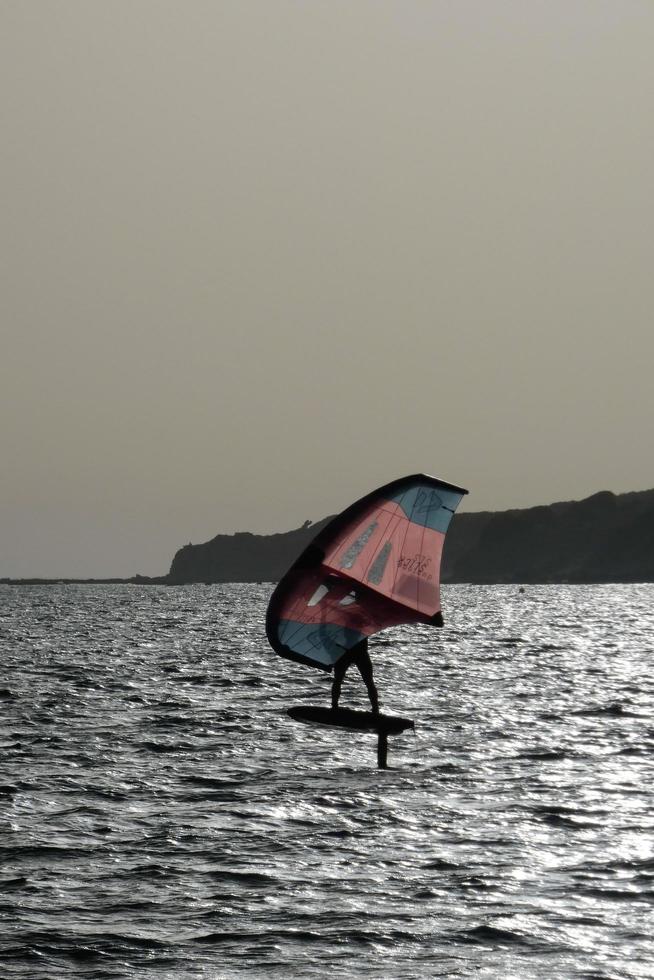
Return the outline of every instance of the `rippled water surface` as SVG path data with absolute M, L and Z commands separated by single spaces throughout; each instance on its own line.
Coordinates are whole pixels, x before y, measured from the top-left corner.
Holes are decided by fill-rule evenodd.
M 654 682 L 654 586 L 451 587 L 444 589 L 445 630 L 414 627 L 387 632 L 370 643 L 383 710 L 415 718 L 417 731 L 390 739 L 389 770 L 376 769 L 375 736 L 300 725 L 284 715 L 291 703 L 328 703 L 329 676 L 279 659 L 267 647 L 262 625 L 270 586 L 173 587 L 103 586 L 0 587 L 0 975 L 9 978 L 237 978 L 241 977 L 378 978 L 486 977 L 555 980 L 654 977 Z M 364 707 L 365 691 L 357 675 L 347 676 L 341 703 Z

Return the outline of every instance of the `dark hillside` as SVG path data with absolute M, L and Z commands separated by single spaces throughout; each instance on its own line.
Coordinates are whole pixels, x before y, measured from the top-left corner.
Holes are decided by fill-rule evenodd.
M 499 512 L 462 513 L 455 516 L 447 536 L 443 567 L 443 580 L 451 582 L 563 582 L 654 581 L 654 490 L 617 495 L 605 490 L 584 500 Z M 327 518 L 317 524 L 274 535 L 258 535 L 242 532 L 232 535 L 219 535 L 204 544 L 185 546 L 175 554 L 167 580 L 171 584 L 196 582 L 259 581 L 276 581 L 325 524 Z

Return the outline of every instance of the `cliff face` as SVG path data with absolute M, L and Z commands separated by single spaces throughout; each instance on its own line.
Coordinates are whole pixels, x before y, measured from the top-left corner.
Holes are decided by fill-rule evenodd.
M 246 532 L 240 532 L 233 535 L 219 535 L 210 541 L 199 545 L 186 545 L 174 555 L 167 581 L 176 584 L 198 582 L 236 582 L 277 581 L 329 519 L 325 519 L 321 523 L 287 532 L 270 535 L 257 535 Z
M 497 513 L 462 515 L 455 517 L 446 540 L 444 580 L 463 582 L 561 582 L 654 581 L 654 490 L 638 493 L 617 495 L 604 491 L 581 501 Z
M 501 583 L 654 581 L 654 490 L 618 495 L 605 491 L 580 501 L 493 513 L 487 512 L 455 515 L 448 533 L 443 560 L 442 579 L 447 582 Z M 168 583 L 277 581 L 330 518 L 311 526 L 275 535 L 256 535 L 245 532 L 218 536 L 205 544 L 185 546 L 175 554 L 167 579 Z

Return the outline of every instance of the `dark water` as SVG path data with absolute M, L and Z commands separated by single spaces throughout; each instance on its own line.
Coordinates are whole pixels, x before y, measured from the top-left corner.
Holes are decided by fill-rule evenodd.
M 375 736 L 310 728 L 290 721 L 283 712 L 291 703 L 328 702 L 328 677 L 277 659 L 267 648 L 261 625 L 270 587 L 233 586 L 168 589 L 128 587 L 0 587 L 0 816 L 0 976 L 8 978 L 234 978 L 243 977 L 380 978 L 483 977 L 557 980 L 654 977 L 654 681 L 654 587 L 493 587 L 449 587 L 444 594 L 447 629 L 401 628 L 370 643 L 384 709 L 416 718 L 418 733 L 390 739 L 389 771 L 375 769 Z M 365 706 L 361 681 L 347 676 L 342 702 Z

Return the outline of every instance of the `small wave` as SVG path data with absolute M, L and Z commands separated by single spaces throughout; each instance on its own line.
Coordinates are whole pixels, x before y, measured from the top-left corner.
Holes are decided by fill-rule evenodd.
M 179 869 L 173 866 L 162 865 L 154 862 L 153 863 L 136 865 L 130 868 L 114 872 L 116 878 L 140 879 L 152 879 L 159 880 L 170 879 L 180 877 L 186 874 L 185 869 Z
M 568 753 L 565 749 L 554 749 L 548 750 L 544 749 L 540 750 L 523 751 L 518 753 L 517 758 L 531 759 L 545 761 L 563 759 L 567 757 Z
M 310 929 L 290 929 L 271 929 L 262 933 L 252 933 L 241 931 L 224 932 L 224 931 L 202 934 L 194 938 L 195 942 L 209 945 L 242 944 L 250 942 L 268 943 L 327 944 L 331 946 L 350 946 L 355 945 L 367 947 L 382 945 L 393 947 L 403 943 L 418 941 L 419 937 L 415 934 L 405 930 L 395 929 L 381 932 L 352 928 L 333 931 L 316 932 Z
M 169 943 L 148 937 L 118 933 L 93 933 L 89 934 L 79 933 L 73 937 L 63 932 L 34 930 L 14 936 L 21 944 L 35 951 L 57 955 L 64 955 L 68 958 L 81 960 L 102 957 L 128 954 L 134 951 L 155 951 L 168 949 Z
M 155 715 L 143 721 L 144 728 L 148 726 L 167 728 L 168 727 L 182 726 L 189 728 L 203 724 L 203 721 L 194 717 L 191 713 L 184 715 L 169 714 Z
M 8 859 L 37 858 L 43 858 L 63 860 L 73 860 L 86 857 L 105 850 L 103 846 L 91 846 L 86 848 L 49 845 L 18 845 L 16 846 L 0 846 L 0 860 L 4 857 Z
M 465 890 L 482 892 L 494 887 L 493 882 L 485 879 L 477 875 L 467 874 L 456 875 L 455 881 L 457 886 Z
M 623 865 L 640 871 L 649 870 L 654 871 L 654 857 L 638 860 L 634 860 Z
M 459 865 L 444 859 L 437 858 L 429 861 L 422 866 L 428 870 L 443 870 L 447 871 L 452 870 L 459 870 Z
M 178 743 L 174 744 L 149 741 L 138 743 L 137 747 L 156 753 L 162 754 L 171 753 L 192 751 L 197 747 L 187 743 Z
M 603 817 L 607 812 L 603 810 L 580 810 L 562 806 L 535 806 L 532 812 L 544 822 L 554 826 L 562 826 L 582 830 L 588 828 L 603 826 L 603 819 L 594 820 L 588 818 L 591 816 Z
M 29 883 L 29 879 L 24 876 L 18 876 L 18 877 L 0 880 L 0 888 L 2 891 L 19 890 L 23 890 Z
M 182 776 L 179 781 L 193 785 L 214 789 L 230 789 L 243 787 L 248 785 L 249 779 L 225 779 L 216 777 L 194 776 Z
M 489 925 L 481 925 L 471 929 L 457 933 L 452 938 L 461 942 L 494 945 L 519 945 L 529 947 L 535 945 L 532 941 L 516 933 L 509 930 Z
M 195 942 L 207 945 L 241 944 L 254 942 L 258 945 L 263 942 L 273 942 L 277 940 L 290 940 L 300 943 L 312 943 L 324 941 L 325 937 L 319 933 L 306 930 L 290 930 L 272 931 L 260 934 L 241 931 L 225 932 L 212 932 L 194 937 Z
M 209 871 L 202 872 L 203 876 L 211 878 L 213 881 L 237 883 L 243 885 L 258 885 L 273 886 L 277 884 L 277 878 L 257 872 L 223 870 Z
M 571 714 L 578 716 L 622 716 L 626 714 L 630 714 L 621 703 L 615 702 L 605 705 L 597 705 L 581 709 L 571 712 Z
M 632 881 L 642 880 L 648 884 L 654 877 L 654 857 L 640 859 L 604 861 L 600 862 L 594 861 L 582 862 L 578 864 L 560 866 L 560 871 L 571 874 L 580 879 L 596 879 L 600 876 L 608 875 L 612 876 L 619 875 L 623 876 L 625 872 L 633 875 Z
M 198 943 L 210 945 L 227 944 L 233 943 L 237 944 L 253 940 L 258 937 L 252 934 L 243 932 L 229 932 L 222 931 L 218 932 L 214 932 L 193 936 L 192 941 Z
M 654 891 L 633 889 L 606 888 L 599 886 L 595 887 L 591 886 L 582 886 L 579 890 L 583 894 L 587 896 L 606 900 L 627 902 L 642 901 L 651 904 L 654 899 Z

